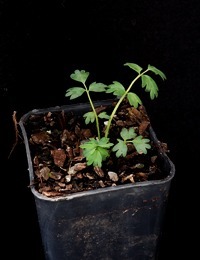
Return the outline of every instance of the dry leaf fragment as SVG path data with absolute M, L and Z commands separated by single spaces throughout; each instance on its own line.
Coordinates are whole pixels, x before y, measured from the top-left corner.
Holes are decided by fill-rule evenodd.
M 68 173 L 70 175 L 74 175 L 79 171 L 80 171 L 86 168 L 87 166 L 87 165 L 84 161 L 84 163 L 79 162 L 81 163 L 77 163 L 73 166 L 69 168 Z
M 62 188 L 63 188 L 67 185 L 65 183 L 61 182 L 57 182 L 58 186 Z
M 138 131 L 139 129 L 139 134 L 142 135 L 146 130 L 150 123 L 151 122 L 143 120 L 139 126 Z
M 139 172 L 135 174 L 137 175 L 136 176 L 140 178 L 140 181 L 146 181 L 148 178 L 147 174 L 143 172 Z
M 130 182 L 134 183 L 135 182 L 134 178 L 134 174 L 129 174 L 131 175 L 125 176 L 123 177 L 122 180 L 124 182 L 128 180 L 130 180 Z
M 37 170 L 37 175 L 40 179 L 42 177 L 46 180 L 48 180 L 50 176 L 50 168 L 46 167 L 43 167 L 43 168 L 39 170 L 39 175 Z
M 156 154 L 155 156 L 151 156 L 151 162 L 154 163 L 155 163 L 156 160 L 158 156 Z
M 62 174 L 57 172 L 50 172 L 49 174 L 50 178 L 54 179 L 55 180 L 60 180 L 62 178 Z
M 49 192 L 43 191 L 41 192 L 44 196 L 51 197 L 61 196 L 61 193 L 53 191 Z
M 64 129 L 62 134 L 61 137 L 61 143 L 63 144 L 68 141 L 69 142 L 70 140 L 70 143 L 73 142 L 77 141 L 76 140 L 76 134 L 75 136 L 74 132 L 69 131 L 65 129 Z
M 104 177 L 104 173 L 102 169 L 100 167 L 96 166 L 94 166 L 94 170 L 97 175 L 101 177 Z
M 112 181 L 117 182 L 119 178 L 117 174 L 117 173 L 110 171 L 108 173 L 109 177 Z
M 66 159 L 66 154 L 64 150 L 59 148 L 60 149 L 55 150 L 51 150 L 51 154 L 53 157 L 55 165 L 57 165 L 59 167 L 63 167 L 64 164 Z
M 102 188 L 106 186 L 105 185 L 103 181 L 101 180 L 100 179 L 99 184 Z
M 94 174 L 90 173 L 87 172 L 84 176 L 85 176 L 89 179 L 91 180 L 96 178 L 95 177 Z
M 50 141 L 50 137 L 48 133 L 43 131 L 41 132 L 32 134 L 31 137 L 30 141 L 31 141 L 37 144 L 44 144 Z
M 93 136 L 91 130 L 89 129 L 83 129 L 82 128 L 81 133 L 83 137 L 83 139 L 88 139 Z
M 66 186 L 63 190 L 62 187 L 59 191 L 63 192 L 61 191 L 67 191 L 72 190 L 72 186 L 73 188 L 72 184 L 70 184 L 66 185 Z
M 142 119 L 142 118 L 141 114 L 139 110 L 133 107 L 129 107 L 131 108 L 127 108 L 130 119 L 134 122 L 139 122 L 137 121 Z
M 65 176 L 65 178 L 66 182 L 70 182 L 71 180 L 71 176 L 73 176 L 69 174 Z

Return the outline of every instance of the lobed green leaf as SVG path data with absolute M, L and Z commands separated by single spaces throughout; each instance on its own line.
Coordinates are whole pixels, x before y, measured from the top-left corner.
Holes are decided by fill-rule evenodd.
M 151 100 L 152 100 L 158 96 L 158 87 L 156 83 L 150 76 L 146 75 L 142 75 L 141 80 L 142 78 L 142 87 L 145 88 L 146 91 L 149 92 L 150 92 L 150 96 Z
M 89 75 L 89 72 L 87 72 L 84 70 L 75 70 L 74 73 L 73 72 L 70 76 L 70 78 L 74 80 L 82 83 L 85 84 L 86 81 Z
M 71 98 L 69 99 L 74 99 L 82 95 L 85 91 L 85 89 L 81 87 L 72 87 L 74 88 L 69 88 L 66 92 L 65 96 L 67 97 L 68 96 Z
M 159 75 L 164 81 L 166 79 L 166 75 L 160 70 L 153 66 L 149 65 L 148 66 L 148 70 L 152 71 L 153 72 L 157 75 Z
M 90 150 L 95 149 L 97 147 L 98 143 L 96 139 L 94 138 L 90 138 L 89 140 L 80 145 L 81 148 L 86 149 L 86 151 L 90 152 Z
M 116 152 L 116 157 L 120 158 L 118 157 L 122 156 L 125 157 L 127 153 L 128 148 L 127 147 L 126 143 L 122 140 L 121 139 L 117 139 L 118 141 L 118 142 L 112 149 L 112 151 Z
M 149 145 L 150 140 L 146 138 L 144 138 L 140 135 L 141 136 L 137 136 L 132 142 L 134 145 L 136 149 L 139 154 L 147 154 L 147 149 L 150 149 L 151 147 L 150 143 Z
M 115 95 L 119 97 L 120 97 L 125 93 L 125 89 L 121 83 L 117 81 L 113 81 L 113 82 L 114 83 L 109 85 L 107 91 L 106 89 L 106 93 L 113 93 L 113 95 Z
M 91 154 L 86 157 L 87 163 L 89 165 L 91 165 L 101 167 L 102 165 L 102 157 L 101 153 L 97 150 L 96 150 L 92 153 L 94 154 Z
M 130 92 L 127 94 L 127 98 L 130 104 L 131 105 L 135 107 L 136 109 L 140 104 L 141 106 L 142 102 L 138 95 L 134 93 Z
M 135 71 L 139 74 L 140 74 L 140 72 L 144 69 L 138 65 L 134 63 L 125 63 L 124 66 L 128 66 L 129 67 Z
M 95 120 L 95 114 L 92 110 L 91 112 L 88 112 L 83 115 L 84 119 L 85 117 L 85 122 L 86 124 L 93 123 Z
M 109 119 L 111 117 L 105 112 L 101 112 L 98 116 L 99 118 L 104 119 Z
M 104 83 L 100 83 L 92 82 L 94 83 L 90 84 L 89 89 L 89 91 L 98 92 L 105 92 L 106 90 L 107 85 L 103 84 Z
M 105 137 L 103 137 L 96 142 L 98 142 L 98 146 L 101 147 L 105 148 L 109 148 L 114 144 L 109 142 L 109 138 Z
M 88 141 L 81 145 L 80 146 L 83 150 L 83 154 L 86 158 L 88 166 L 89 165 L 94 164 L 92 165 L 97 166 L 101 167 L 102 165 L 102 161 L 104 161 L 109 155 L 109 148 L 114 144 L 110 143 L 109 142 L 109 138 L 106 138 L 104 137 L 99 140 L 98 139 L 90 138 Z
M 102 161 L 106 160 L 107 156 L 108 158 L 110 154 L 109 153 L 108 149 L 103 148 L 98 146 L 97 149 L 101 155 L 102 159 Z
M 120 134 L 123 139 L 123 140 L 127 141 L 125 140 L 129 140 L 134 138 L 138 135 L 135 133 L 135 129 L 132 127 L 128 128 L 130 129 L 124 128 L 122 129 L 120 133 Z

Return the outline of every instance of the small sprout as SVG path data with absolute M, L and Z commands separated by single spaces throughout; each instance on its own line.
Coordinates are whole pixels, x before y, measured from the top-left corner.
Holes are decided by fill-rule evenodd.
M 92 110 L 83 115 L 86 124 L 95 123 L 97 132 L 97 138 L 90 138 L 79 146 L 83 149 L 83 155 L 86 159 L 88 165 L 92 165 L 101 168 L 102 166 L 102 162 L 109 158 L 111 152 L 115 152 L 116 157 L 126 156 L 128 149 L 127 145 L 131 143 L 139 154 L 146 154 L 147 150 L 151 148 L 150 141 L 148 138 L 143 138 L 143 136 L 136 133 L 133 127 L 129 128 L 130 129 L 123 128 L 120 134 L 121 138 L 117 138 L 115 143 L 110 143 L 109 133 L 112 122 L 121 103 L 126 99 L 133 108 L 137 109 L 142 103 L 140 97 L 136 93 L 131 91 L 136 81 L 141 80 L 141 87 L 150 94 L 150 99 L 152 100 L 158 97 L 158 87 L 155 81 L 148 73 L 150 72 L 161 77 L 162 81 L 166 79 L 165 73 L 153 66 L 149 65 L 146 70 L 134 63 L 125 63 L 124 66 L 127 66 L 137 74 L 126 89 L 119 81 L 114 81 L 109 85 L 94 82 L 87 86 L 86 82 L 90 74 L 84 70 L 75 70 L 70 76 L 70 78 L 83 84 L 83 87 L 72 87 L 67 90 L 65 96 L 74 99 L 79 97 L 86 93 Z M 91 96 L 91 92 L 103 92 L 108 94 L 112 94 L 119 99 L 118 100 L 110 115 L 106 114 L 106 112 L 102 112 L 98 114 L 94 106 Z M 105 132 L 100 130 L 99 120 L 104 119 Z M 104 133 L 103 137 L 101 136 L 102 131 Z

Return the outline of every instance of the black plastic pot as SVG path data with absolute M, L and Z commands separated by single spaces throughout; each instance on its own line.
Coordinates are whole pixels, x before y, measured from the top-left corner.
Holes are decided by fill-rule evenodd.
M 35 190 L 34 186 L 31 186 L 31 190 L 35 199 L 45 257 L 48 260 L 82 260 L 114 260 L 121 259 L 126 260 L 130 259 L 139 260 L 152 260 L 156 259 L 164 219 L 167 205 L 171 182 L 175 173 L 175 168 L 173 163 L 162 149 L 153 129 L 151 129 L 151 138 L 157 143 L 158 149 L 158 154 L 162 163 L 162 169 L 166 176 L 161 180 L 155 180 L 106 188 L 79 193 L 63 197 L 49 198 L 42 195 Z M 34 178 L 33 168 L 28 139 L 25 124 L 30 115 L 45 113 L 48 111 L 72 110 L 76 113 L 82 113 L 88 110 L 88 104 L 73 105 L 35 110 L 31 111 L 23 116 L 19 123 L 24 139 L 26 150 L 30 180 L 31 183 Z M 102 102 L 107 104 L 107 101 Z

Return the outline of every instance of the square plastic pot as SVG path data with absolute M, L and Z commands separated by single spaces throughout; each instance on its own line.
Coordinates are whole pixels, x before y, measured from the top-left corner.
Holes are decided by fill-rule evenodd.
M 37 192 L 33 185 L 30 187 L 35 200 L 38 218 L 43 245 L 45 259 L 50 260 L 109 260 L 115 260 L 119 259 L 128 260 L 154 260 L 157 256 L 159 243 L 168 200 L 171 183 L 175 173 L 175 166 L 167 155 L 162 149 L 153 129 L 151 127 L 150 131 L 152 140 L 157 143 L 158 151 L 158 155 L 162 163 L 162 169 L 165 177 L 160 180 L 154 180 L 105 188 L 63 196 L 61 197 L 49 198 Z M 50 111 L 72 111 L 79 114 L 88 111 L 90 105 L 86 104 L 73 105 L 43 109 L 33 110 L 24 115 L 19 122 L 23 135 L 26 151 L 30 181 L 31 184 L 34 179 L 34 173 L 31 155 L 26 128 L 27 120 L 30 115 L 43 114 Z M 109 101 L 101 101 L 100 104 L 107 104 Z

